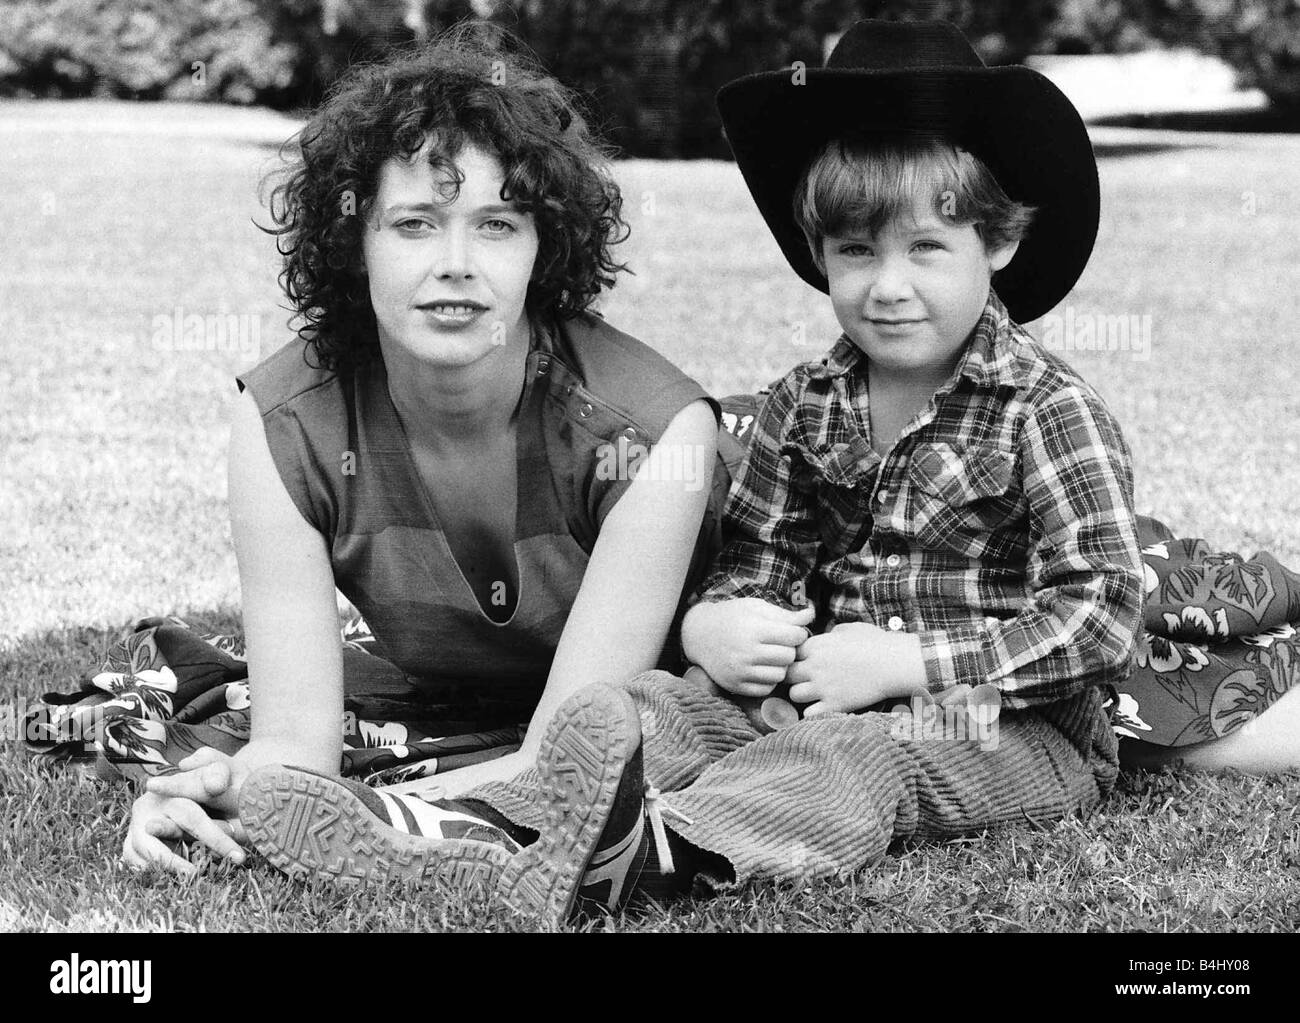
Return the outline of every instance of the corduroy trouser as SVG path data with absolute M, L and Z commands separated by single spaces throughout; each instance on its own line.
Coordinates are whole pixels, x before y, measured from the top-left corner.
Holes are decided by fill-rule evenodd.
M 646 781 L 661 789 L 667 827 L 697 847 L 727 858 L 739 883 L 751 878 L 790 879 L 826 876 L 877 863 L 894 839 L 943 839 L 1009 825 L 1052 822 L 1074 813 L 1088 815 L 1113 788 L 1118 772 L 1115 736 L 1103 711 L 1101 690 L 1090 688 L 1074 698 L 1034 710 L 1001 712 L 991 740 L 919 737 L 902 732 L 894 715 L 878 713 L 816 717 L 761 736 L 736 704 L 668 673 L 654 670 L 624 683 L 640 712 Z M 536 771 L 531 769 L 509 782 L 482 786 L 469 795 L 489 803 L 518 824 L 537 829 L 542 822 Z

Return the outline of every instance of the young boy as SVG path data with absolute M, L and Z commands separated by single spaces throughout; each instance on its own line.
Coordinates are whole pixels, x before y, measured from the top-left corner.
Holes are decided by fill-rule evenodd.
M 786 681 L 803 721 L 759 738 L 679 681 L 633 682 L 629 704 L 606 695 L 607 717 L 642 724 L 645 774 L 672 807 L 670 852 L 724 879 L 828 874 L 869 864 L 896 838 L 943 836 L 1091 811 L 1113 786 L 1118 764 L 1100 687 L 1124 676 L 1142 611 L 1142 579 L 1127 446 L 1103 402 L 1069 366 L 1046 352 L 1011 320 L 1039 317 L 1067 294 L 1087 260 L 1097 224 L 1096 169 L 1084 127 L 1068 101 L 1042 77 L 1024 68 L 985 69 L 961 35 L 949 25 L 864 22 L 846 32 L 824 70 L 751 76 L 725 87 L 718 100 L 741 171 L 796 272 L 828 294 L 844 334 L 821 362 L 798 366 L 775 385 L 760 414 L 728 505 L 729 541 L 683 626 L 684 651 L 723 690 L 752 698 Z M 575 860 L 591 873 L 584 886 L 609 873 L 621 839 L 637 832 L 640 815 L 618 806 L 583 814 L 584 797 L 565 783 L 579 772 L 588 708 L 555 722 L 551 756 L 540 765 L 560 821 L 507 867 L 502 887 L 519 903 L 555 915 L 571 903 Z M 864 711 L 921 689 L 933 694 L 988 683 L 1002 696 L 995 749 L 971 739 L 897 737 L 896 718 Z M 607 834 L 588 849 L 572 832 L 574 807 Z
M 662 672 L 577 693 L 553 718 L 538 763 L 539 778 L 481 788 L 474 794 L 540 836 L 511 858 L 497 886 L 512 904 L 546 921 L 562 921 L 581 897 L 615 907 L 639 887 L 662 893 L 684 888 L 694 874 L 715 882 L 826 875 L 874 863 L 894 839 L 942 837 L 1091 811 L 1114 785 L 1118 759 L 1100 688 L 1125 675 L 1142 609 L 1142 580 L 1127 447 L 1105 405 L 1069 366 L 1046 352 L 1012 321 L 1040 316 L 1066 295 L 1086 263 L 1097 225 L 1097 173 L 1083 124 L 1061 93 L 1028 68 L 985 68 L 960 34 L 949 25 L 863 22 L 846 32 L 824 69 L 754 75 L 724 87 L 718 101 L 741 171 L 795 272 L 828 294 L 844 334 L 822 361 L 798 366 L 776 384 L 758 416 L 727 510 L 729 539 L 682 627 L 683 650 L 723 691 L 757 698 L 786 682 L 804 720 L 762 735 L 735 702 Z M 922 691 L 939 698 L 990 683 L 1001 697 L 996 736 L 901 734 L 888 703 Z

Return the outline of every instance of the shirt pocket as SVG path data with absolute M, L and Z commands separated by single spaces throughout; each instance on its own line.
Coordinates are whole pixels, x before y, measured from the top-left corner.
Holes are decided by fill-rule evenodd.
M 1023 490 L 1015 475 L 1015 452 L 992 444 L 969 445 L 963 448 L 941 442 L 919 444 L 913 452 L 908 476 L 913 490 L 912 527 L 921 548 L 948 551 L 973 559 L 996 560 L 1023 555 L 1027 536 L 1026 509 Z
M 871 520 L 868 507 L 871 484 L 879 459 L 864 440 L 816 447 L 788 444 L 783 447 L 782 454 L 789 458 L 791 465 L 790 485 L 794 489 L 808 495 L 812 502 L 822 548 L 834 558 L 861 549 L 870 532 Z

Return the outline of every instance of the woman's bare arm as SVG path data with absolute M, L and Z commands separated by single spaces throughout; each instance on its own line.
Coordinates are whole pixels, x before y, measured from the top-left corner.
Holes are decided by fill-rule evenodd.
M 342 662 L 333 579 L 324 539 L 299 514 L 274 467 L 257 407 L 247 393 L 237 401 L 232 424 L 228 477 L 232 535 L 239 564 L 252 706 L 252 741 L 232 757 L 204 748 L 183 762 L 187 770 L 150 779 L 143 794 L 134 802 L 122 860 L 134 868 L 153 864 L 178 873 L 193 873 L 196 868 L 173 851 L 169 843 L 188 837 L 220 856 L 243 862 L 236 842 L 243 839 L 237 816 L 237 796 L 244 777 L 258 766 L 273 763 L 293 764 L 332 775 L 339 767 L 342 711 Z
M 717 423 L 708 404 L 701 400 L 679 411 L 651 451 L 640 473 L 605 519 L 557 650 L 543 697 L 533 717 L 521 753 L 535 757 L 547 724 L 557 707 L 575 691 L 594 682 L 618 683 L 657 665 L 683 587 L 711 489 L 716 450 Z M 701 479 L 675 479 L 672 466 L 702 465 Z
M 333 577 L 325 541 L 295 507 L 273 463 L 258 410 L 250 394 L 238 399 L 232 423 L 228 477 L 232 537 L 239 566 L 251 702 L 251 742 L 232 757 L 214 756 L 186 771 L 149 779 L 147 792 L 203 803 L 218 816 L 235 817 L 238 788 L 249 771 L 268 763 L 291 764 L 324 773 L 336 774 L 340 761 L 342 709 L 342 657 Z
M 334 775 L 340 763 L 343 700 L 342 655 L 334 581 L 325 540 L 303 517 L 291 499 L 273 463 L 259 412 L 250 394 L 244 392 L 237 404 L 232 424 L 228 479 L 232 537 L 239 567 L 252 708 L 252 742 L 235 757 L 251 767 L 270 762 L 285 762 Z

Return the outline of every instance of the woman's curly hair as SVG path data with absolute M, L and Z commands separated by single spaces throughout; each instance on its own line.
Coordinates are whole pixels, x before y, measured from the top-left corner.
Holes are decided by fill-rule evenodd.
M 625 265 L 614 261 L 609 248 L 627 237 L 620 192 L 606 170 L 607 150 L 592 137 L 571 93 L 524 54 L 500 29 L 464 24 L 423 45 L 409 48 L 380 63 L 353 66 L 335 85 L 301 132 L 291 140 L 283 179 L 271 192 L 269 206 L 284 266 L 278 278 L 300 321 L 297 331 L 326 369 L 359 365 L 376 355 L 378 341 L 362 256 L 362 233 L 377 191 L 380 168 L 391 156 L 412 157 L 430 138 L 429 162 L 458 184 L 464 180 L 452 162 L 467 142 L 498 157 L 504 170 L 503 195 L 534 216 L 540 244 L 525 303 L 531 314 L 563 319 L 585 310 Z

